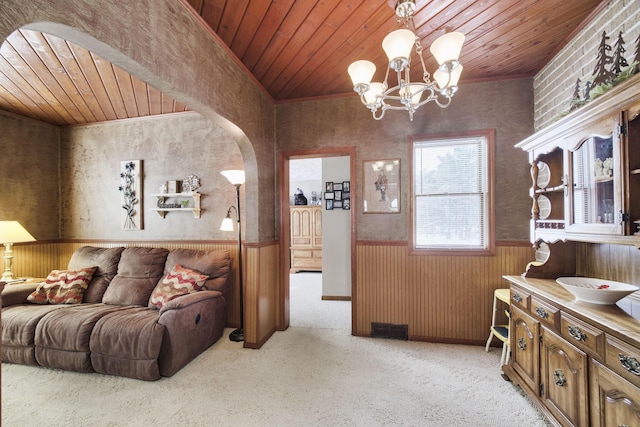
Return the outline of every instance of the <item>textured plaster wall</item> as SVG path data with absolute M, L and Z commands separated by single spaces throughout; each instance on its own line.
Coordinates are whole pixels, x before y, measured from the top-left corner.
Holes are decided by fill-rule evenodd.
M 596 64 L 598 47 L 601 41 L 603 30 L 610 38 L 606 43 L 613 47 L 621 30 L 625 41 L 625 58 L 631 63 L 639 42 L 640 32 L 640 0 L 612 0 L 597 17 L 593 20 L 579 33 L 536 75 L 534 80 L 535 102 L 535 129 L 539 130 L 555 121 L 561 113 L 568 111 L 574 91 L 576 80 L 581 79 L 581 93 L 584 93 L 585 83 L 592 80 L 592 74 Z
M 0 189 L 0 220 L 17 220 L 38 240 L 54 240 L 58 238 L 59 209 L 58 188 L 59 127 L 7 114 L 0 112 Z
M 122 0 L 115 2 L 96 0 L 3 0 L 0 16 L 0 40 L 4 40 L 13 31 L 21 27 L 47 32 L 69 40 L 94 52 L 176 99 L 226 130 L 240 148 L 247 176 L 246 193 L 247 216 L 245 221 L 246 239 L 251 242 L 275 240 L 275 135 L 273 102 L 228 54 L 215 37 L 177 0 L 156 0 L 149 2 L 134 0 Z
M 529 236 L 530 200 L 528 193 L 531 181 L 526 152 L 513 148 L 516 143 L 533 132 L 533 91 L 531 78 L 496 82 L 462 85 L 448 108 L 443 110 L 434 105 L 425 105 L 415 114 L 414 121 L 410 122 L 407 113 L 390 111 L 381 121 L 375 121 L 356 96 L 343 98 L 282 105 L 277 106 L 277 148 L 282 151 L 351 146 L 356 146 L 356 184 L 352 183 L 352 209 L 357 209 L 357 240 L 407 240 L 409 212 L 409 169 L 407 153 L 409 137 L 438 133 L 490 128 L 496 128 L 496 239 L 501 240 L 527 240 Z M 362 214 L 362 164 L 365 160 L 401 158 L 401 214 Z
M 219 227 L 228 207 L 235 204 L 235 189 L 219 172 L 225 169 L 242 169 L 242 157 L 234 138 L 223 129 L 196 113 L 179 113 L 160 117 L 119 121 L 64 129 L 62 133 L 61 168 L 61 191 L 60 204 L 62 212 L 60 237 L 64 239 L 207 240 L 233 240 L 236 234 L 219 231 Z M 182 180 L 192 173 L 201 179 L 202 209 L 201 219 L 196 219 L 191 212 L 168 212 L 164 219 L 148 209 L 156 207 L 159 187 L 168 180 Z M 144 230 L 127 231 L 122 230 L 120 180 L 120 163 L 126 160 L 143 160 L 143 198 Z

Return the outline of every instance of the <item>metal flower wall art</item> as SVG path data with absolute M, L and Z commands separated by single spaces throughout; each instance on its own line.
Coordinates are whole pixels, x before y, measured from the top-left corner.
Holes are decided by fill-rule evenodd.
M 142 160 L 130 160 L 121 162 L 120 182 L 119 190 L 122 195 L 122 200 L 121 204 L 122 210 L 122 226 L 124 230 L 143 230 L 142 190 Z

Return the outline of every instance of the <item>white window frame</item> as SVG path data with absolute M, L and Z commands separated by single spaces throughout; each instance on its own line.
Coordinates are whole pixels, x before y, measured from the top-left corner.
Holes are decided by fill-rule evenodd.
M 494 205 L 495 133 L 494 129 L 485 129 L 473 131 L 441 134 L 415 137 L 409 141 L 410 167 L 410 174 L 411 216 L 409 233 L 411 241 L 410 249 L 413 254 L 454 255 L 495 255 L 495 209 Z M 431 145 L 435 148 L 450 144 L 457 144 L 464 145 L 465 143 L 474 144 L 481 144 L 484 150 L 480 167 L 481 180 L 484 184 L 478 193 L 471 193 L 480 195 L 480 207 L 484 216 L 481 244 L 449 243 L 445 244 L 438 242 L 417 245 L 417 229 L 418 217 L 421 213 L 417 211 L 417 201 L 419 197 L 438 197 L 442 200 L 447 200 L 449 193 L 416 194 L 417 180 L 416 150 L 427 148 Z M 461 194 L 453 193 L 450 199 L 458 198 Z

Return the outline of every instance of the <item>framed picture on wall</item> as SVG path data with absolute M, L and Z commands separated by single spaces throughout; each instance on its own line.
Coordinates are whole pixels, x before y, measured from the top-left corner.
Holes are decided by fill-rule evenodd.
M 324 195 L 324 199 L 327 200 L 333 200 L 334 198 L 334 192 L 325 192 Z
M 327 199 L 325 200 L 326 206 L 326 210 L 333 210 L 334 208 L 334 200 L 332 199 Z
M 401 200 L 400 181 L 401 183 L 400 166 L 400 159 L 391 159 L 387 160 L 365 160 L 363 163 L 363 213 L 367 214 L 374 213 L 400 213 Z
M 328 192 L 333 192 L 334 190 L 333 186 L 333 182 L 326 182 L 325 187 L 325 191 Z

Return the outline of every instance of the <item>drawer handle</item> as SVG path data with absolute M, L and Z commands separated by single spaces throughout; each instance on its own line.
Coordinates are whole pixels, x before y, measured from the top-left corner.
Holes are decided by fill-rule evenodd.
M 526 343 L 524 338 L 522 336 L 518 341 L 518 347 L 522 350 L 524 351 L 526 348 Z
M 575 326 L 568 326 L 568 332 L 570 336 L 579 341 L 585 342 L 587 337 L 581 330 L 579 327 Z
M 630 356 L 626 356 L 619 352 L 619 357 L 621 364 L 623 368 L 637 376 L 640 376 L 640 364 L 636 358 Z
M 521 295 L 517 293 L 514 293 L 512 298 L 515 302 L 520 303 L 522 303 L 523 299 Z
M 547 312 L 541 307 L 536 307 L 535 311 L 538 316 L 543 319 L 547 319 L 549 316 Z
M 553 377 L 554 377 L 554 381 L 556 385 L 561 387 L 565 385 L 566 383 L 566 378 L 563 373 L 561 369 L 555 369 Z

